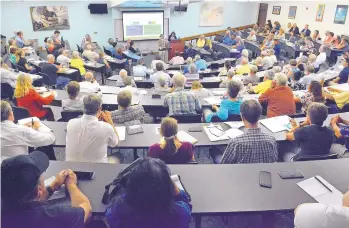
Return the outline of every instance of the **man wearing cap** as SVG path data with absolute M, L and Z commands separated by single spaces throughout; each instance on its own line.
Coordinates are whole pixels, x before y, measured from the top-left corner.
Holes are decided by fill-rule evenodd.
M 43 227 L 56 228 L 83 228 L 85 223 L 91 214 L 91 206 L 89 201 L 85 195 L 78 189 L 76 176 L 72 170 L 63 170 L 56 175 L 55 179 L 49 186 L 45 187 L 43 175 L 49 165 L 49 159 L 43 152 L 35 151 L 28 155 L 20 155 L 3 160 L 1 167 L 1 194 L 2 206 L 1 217 L 1 227 L 6 228 L 39 228 Z M 54 192 L 60 189 L 63 184 L 64 184 L 71 198 L 71 205 L 60 204 L 60 205 L 49 204 L 47 200 Z

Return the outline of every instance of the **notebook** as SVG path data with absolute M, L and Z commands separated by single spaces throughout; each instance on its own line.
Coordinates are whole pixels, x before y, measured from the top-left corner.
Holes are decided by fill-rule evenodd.
M 197 143 L 198 141 L 198 140 L 186 132 L 184 131 L 180 131 L 177 133 L 177 137 L 179 141 L 184 141 L 189 142 L 193 144 Z
M 34 88 L 36 92 L 41 93 L 48 92 L 49 90 L 47 88 L 43 87 L 36 87 Z
M 261 125 L 262 124 L 272 132 L 274 133 L 283 131 L 287 130 L 287 131 L 291 129 L 291 127 L 290 118 L 287 116 L 277 116 L 279 117 L 274 117 L 266 119 L 260 120 Z
M 27 125 L 32 123 L 33 122 L 40 122 L 40 129 L 41 127 L 42 131 L 47 132 L 51 132 L 52 130 L 40 121 L 40 119 L 36 117 L 31 117 L 27 118 L 18 120 L 18 124 L 21 125 Z
M 317 176 L 309 178 L 296 184 L 306 192 L 319 203 L 335 205 L 342 205 L 343 194 L 323 178 L 322 177 L 317 175 Z
M 203 126 L 203 128 L 207 135 L 210 141 L 213 142 L 227 140 L 232 139 L 243 134 L 243 131 L 240 130 L 236 128 L 231 128 L 225 131 L 220 125 L 209 125 L 207 126 Z
M 141 81 L 145 78 L 142 77 L 133 77 L 134 81 Z
M 126 127 L 124 126 L 119 126 L 115 127 L 119 137 L 119 141 L 124 141 L 126 137 Z

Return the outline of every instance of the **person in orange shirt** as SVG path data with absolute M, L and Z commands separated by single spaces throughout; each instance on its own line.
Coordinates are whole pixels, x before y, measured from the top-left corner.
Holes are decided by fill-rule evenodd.
M 329 31 L 326 31 L 325 35 L 326 35 L 325 39 L 324 40 L 324 45 L 330 45 L 333 39 L 334 33 Z
M 54 97 L 54 93 L 50 92 L 49 96 L 44 97 L 35 91 L 32 85 L 32 81 L 31 77 L 27 74 L 20 74 L 17 79 L 16 87 L 14 93 L 14 95 L 17 101 L 17 105 L 20 107 L 26 108 L 31 116 L 35 116 L 43 120 L 54 121 L 54 116 L 51 108 L 44 108 L 43 105 L 48 105 L 53 101 Z
M 287 86 L 287 82 L 288 80 L 286 75 L 282 73 L 278 73 L 274 78 L 273 83 L 273 87 L 265 92 L 259 98 L 259 102 L 262 104 L 267 104 L 268 108 L 267 113 L 268 118 L 277 116 L 286 115 L 291 115 L 296 113 L 296 106 L 292 89 Z

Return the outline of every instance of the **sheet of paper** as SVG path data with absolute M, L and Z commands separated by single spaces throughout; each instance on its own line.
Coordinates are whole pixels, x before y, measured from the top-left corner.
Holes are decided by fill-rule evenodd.
M 243 122 L 241 121 L 237 121 L 239 122 L 223 122 L 228 125 L 232 128 L 239 128 L 244 126 Z
M 274 133 L 286 130 L 289 130 L 290 126 L 288 125 L 290 124 L 289 117 L 287 116 L 280 116 L 276 117 L 260 120 L 261 124 L 262 124 L 272 132 Z
M 44 87 L 36 87 L 34 88 L 36 92 L 41 93 L 48 92 L 48 89 Z
M 177 187 L 181 190 L 185 191 L 183 186 L 178 175 L 171 175 L 171 178 L 174 184 L 176 184 Z
M 160 127 L 156 127 L 155 130 L 155 132 L 158 136 L 160 133 Z
M 177 133 L 177 137 L 179 141 L 184 141 L 189 142 L 193 144 L 197 143 L 198 141 L 198 140 L 186 132 L 184 131 L 180 131 Z
M 140 95 L 147 95 L 147 91 L 145 90 L 139 90 L 138 93 Z
M 211 105 L 213 105 L 216 104 L 214 105 L 220 104 L 221 100 L 219 98 L 215 97 L 207 97 L 209 98 L 204 98 L 205 102 L 206 102 Z
M 245 133 L 244 132 L 240 130 L 235 128 L 232 128 L 230 129 L 226 131 L 225 130 L 225 135 L 229 137 L 231 139 L 232 139 L 241 135 Z
M 145 78 L 142 77 L 133 77 L 134 81 L 141 81 Z
M 320 203 L 327 204 L 338 205 L 342 205 L 343 194 L 339 191 L 333 186 L 320 176 L 315 176 L 323 183 L 321 183 L 314 177 L 312 177 L 306 180 L 297 183 L 297 185 L 310 195 L 313 198 Z M 329 189 L 330 187 L 331 191 L 328 190 L 323 184 L 325 184 Z
M 207 135 L 210 141 L 213 142 L 217 141 L 228 140 L 229 138 L 228 136 L 224 134 L 220 135 L 221 133 L 220 134 L 219 130 L 223 131 L 223 129 L 219 126 L 217 126 L 218 129 L 214 129 L 215 127 L 213 126 L 203 126 L 203 128 Z
M 212 94 L 217 95 L 222 95 L 222 96 L 227 92 L 224 90 L 215 90 L 217 91 L 213 91 Z
M 33 122 L 40 122 L 40 131 L 47 132 L 51 132 L 52 130 L 40 121 L 40 119 L 36 117 L 31 117 L 27 118 L 18 120 L 18 124 L 20 125 L 24 125 L 31 124 Z
M 124 141 L 126 137 L 126 127 L 124 126 L 117 126 L 116 128 L 119 138 L 120 141 Z

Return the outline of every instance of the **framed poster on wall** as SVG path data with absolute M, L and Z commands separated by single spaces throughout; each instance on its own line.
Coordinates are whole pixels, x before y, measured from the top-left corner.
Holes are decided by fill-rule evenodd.
M 30 13 L 32 21 L 33 29 L 35 31 L 60 30 L 66 30 L 70 29 L 69 17 L 68 12 L 68 8 L 65 6 L 32 6 L 34 7 L 30 7 Z
M 273 6 L 273 9 L 272 14 L 279 15 L 280 15 L 281 10 L 281 6 Z
M 323 4 L 318 4 L 316 14 L 316 21 L 318 22 L 322 22 L 323 20 L 324 13 L 325 11 L 325 6 L 327 5 Z
M 297 6 L 290 6 L 289 10 L 288 19 L 295 19 L 297 10 Z
M 335 24 L 345 24 L 347 14 L 348 10 L 348 5 L 337 5 L 334 21 Z

